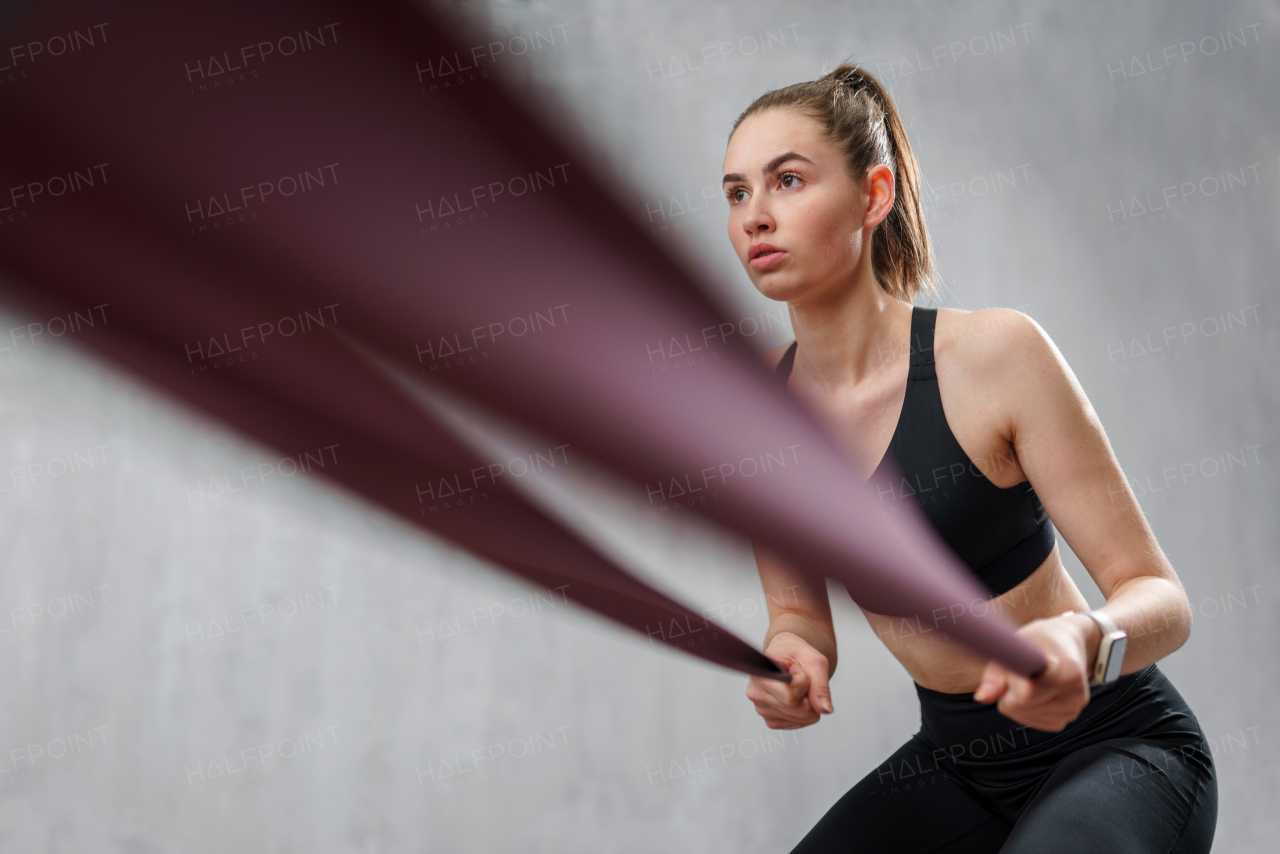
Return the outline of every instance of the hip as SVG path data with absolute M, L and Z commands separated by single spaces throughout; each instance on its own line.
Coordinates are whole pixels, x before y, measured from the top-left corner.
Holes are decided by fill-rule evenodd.
M 915 685 L 921 706 L 921 726 L 916 738 L 929 748 L 935 759 L 966 779 L 984 788 L 1016 790 L 1025 786 L 1032 788 L 1065 757 L 1080 748 L 1115 739 L 1142 739 L 1168 751 L 1181 751 L 1183 760 L 1211 771 L 1207 742 L 1196 717 L 1184 699 L 1155 663 L 1106 685 L 1091 687 L 1091 698 L 1078 717 L 1059 732 L 1047 732 L 1022 725 L 999 712 L 997 705 L 974 702 L 972 694 L 947 694 Z

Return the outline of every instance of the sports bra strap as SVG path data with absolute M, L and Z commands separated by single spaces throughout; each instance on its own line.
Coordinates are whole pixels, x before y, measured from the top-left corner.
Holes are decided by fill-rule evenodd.
M 911 323 L 910 350 L 908 380 L 927 380 L 936 379 L 933 351 L 937 309 L 913 306 Z M 784 385 L 792 372 L 798 343 L 794 340 L 777 365 L 775 375 L 783 381 Z
M 934 343 L 937 309 L 913 306 L 911 327 L 910 350 L 908 381 L 927 380 L 936 380 L 934 359 Z
M 774 374 L 780 378 L 785 385 L 792 371 L 798 343 L 794 340 L 778 364 Z

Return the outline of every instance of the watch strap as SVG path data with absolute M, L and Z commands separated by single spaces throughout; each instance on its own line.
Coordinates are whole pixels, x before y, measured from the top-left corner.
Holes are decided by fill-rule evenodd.
M 1080 613 L 1092 619 L 1101 629 L 1101 637 L 1095 660 L 1092 664 L 1089 682 L 1091 686 L 1102 685 L 1114 680 L 1118 674 L 1119 667 L 1111 667 L 1111 658 L 1117 641 L 1126 638 L 1126 633 L 1118 628 L 1109 616 L 1099 611 L 1077 612 L 1069 609 L 1063 616 Z M 1105 679 L 1109 669 L 1114 671 L 1111 680 Z

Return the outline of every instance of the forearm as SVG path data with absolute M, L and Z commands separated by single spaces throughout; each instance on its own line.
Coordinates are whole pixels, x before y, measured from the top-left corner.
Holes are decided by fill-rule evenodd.
M 824 625 L 811 617 L 791 611 L 780 611 L 773 615 L 763 644 L 766 649 L 773 637 L 781 632 L 790 632 L 800 637 L 826 657 L 829 665 L 828 675 L 834 675 L 837 662 L 837 648 L 834 629 L 831 625 Z
M 1139 671 L 1175 651 L 1185 643 L 1191 631 L 1192 611 L 1184 590 L 1177 581 L 1157 576 L 1136 576 L 1118 584 L 1102 608 L 1096 609 L 1112 619 L 1126 634 L 1128 639 L 1120 675 Z M 1102 632 L 1092 620 L 1080 614 L 1074 616 L 1084 633 L 1086 662 L 1092 663 L 1096 658 Z
M 826 580 L 821 574 L 806 571 L 793 565 L 765 546 L 752 542 L 770 617 L 770 624 L 764 643 L 765 649 L 779 632 L 791 632 L 827 657 L 830 673 L 834 673 L 836 662 L 836 644 Z

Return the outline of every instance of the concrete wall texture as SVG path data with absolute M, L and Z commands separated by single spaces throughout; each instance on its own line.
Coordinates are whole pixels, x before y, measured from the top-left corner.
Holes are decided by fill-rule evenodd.
M 746 678 L 665 650 L 369 509 L 283 458 L 183 409 L 77 348 L 72 336 L 34 343 L 0 331 L 0 685 L 0 849 L 49 852 L 787 851 L 842 793 L 915 732 L 919 714 L 912 684 L 842 591 L 833 590 L 842 662 L 833 684 L 836 714 L 801 731 L 769 731 L 744 696 Z M 752 289 L 730 248 L 718 180 L 732 120 L 756 95 L 855 59 L 879 73 L 897 100 L 921 166 L 948 307 L 1016 306 L 1043 325 L 1076 373 L 1196 611 L 1191 641 L 1159 664 L 1196 712 L 1215 750 L 1221 796 L 1216 851 L 1271 852 L 1280 833 L 1280 784 L 1277 472 L 1280 155 L 1280 8 L 1274 2 L 1154 3 L 699 2 L 485 2 L 449 7 L 509 47 L 487 66 L 575 124 L 643 223 L 698 266 L 760 350 L 789 341 L 787 312 Z M 641 571 L 758 643 L 768 624 L 748 544 L 717 530 L 662 523 L 641 510 L 612 516 L 618 546 Z M 1103 596 L 1061 539 L 1069 570 L 1094 607 Z M 1 331 L 33 320 L 0 305 Z

